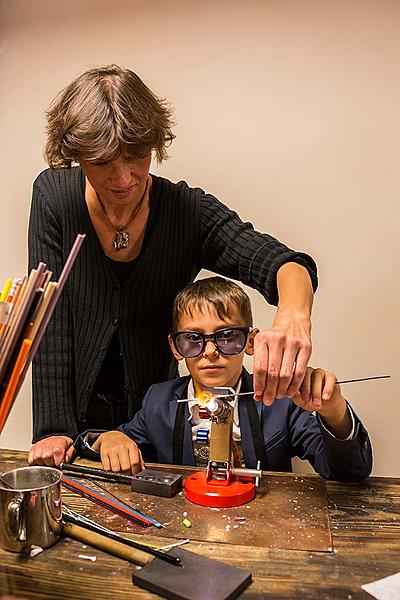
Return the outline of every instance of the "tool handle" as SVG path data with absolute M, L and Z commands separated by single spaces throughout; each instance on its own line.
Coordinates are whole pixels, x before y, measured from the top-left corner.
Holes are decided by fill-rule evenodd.
M 109 539 L 103 535 L 86 529 L 76 525 L 68 523 L 63 523 L 63 534 L 77 540 L 83 543 L 94 547 L 127 561 L 143 566 L 154 559 L 147 554 L 141 551 L 127 546 L 119 542 Z
M 87 466 L 83 465 L 78 465 L 72 464 L 64 463 L 59 467 L 68 474 L 68 472 L 73 473 L 86 474 L 101 477 L 108 480 L 126 484 L 131 485 L 133 476 L 124 473 L 109 471 L 97 468 Z

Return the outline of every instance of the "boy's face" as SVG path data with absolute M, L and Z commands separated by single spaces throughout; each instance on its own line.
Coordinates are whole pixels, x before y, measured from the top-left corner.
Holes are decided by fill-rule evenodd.
M 185 358 L 186 365 L 196 385 L 200 387 L 231 387 L 236 384 L 241 374 L 244 353 L 253 355 L 253 342 L 258 329 L 248 333 L 247 343 L 243 351 L 236 355 L 225 355 L 219 351 L 212 340 L 207 341 L 202 353 L 194 358 Z M 220 319 L 212 305 L 206 305 L 202 312 L 191 308 L 191 314 L 185 312 L 181 317 L 177 327 L 177 331 L 194 331 L 206 334 L 211 334 L 221 329 L 232 327 L 242 327 L 246 326 L 235 305 L 229 307 L 230 318 Z M 177 360 L 182 360 L 182 356 L 177 351 L 171 338 L 169 337 L 172 352 Z

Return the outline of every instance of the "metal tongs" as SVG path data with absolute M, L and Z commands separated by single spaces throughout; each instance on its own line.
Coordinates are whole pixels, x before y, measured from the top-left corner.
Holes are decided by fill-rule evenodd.
M 180 559 L 149 545 L 135 541 L 120 535 L 88 518 L 74 511 L 63 503 L 63 510 L 62 517 L 63 521 L 89 530 L 102 535 L 112 540 L 145 552 L 172 564 L 177 565 L 180 563 Z

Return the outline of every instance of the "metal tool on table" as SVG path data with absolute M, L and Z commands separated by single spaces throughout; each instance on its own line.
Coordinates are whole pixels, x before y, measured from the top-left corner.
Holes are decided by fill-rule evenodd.
M 120 535 L 92 520 L 74 511 L 64 503 L 62 516 L 64 523 L 69 523 L 103 535 L 109 539 L 116 541 L 126 546 L 151 554 L 151 555 L 166 561 L 172 564 L 180 564 L 180 560 L 162 551 L 151 545 L 135 541 Z
M 144 469 L 132 478 L 131 489 L 135 492 L 171 498 L 182 489 L 182 475 L 178 474 L 148 469 Z

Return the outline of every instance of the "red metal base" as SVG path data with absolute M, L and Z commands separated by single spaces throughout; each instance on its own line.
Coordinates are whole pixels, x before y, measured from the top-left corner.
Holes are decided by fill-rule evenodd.
M 224 482 L 207 481 L 206 476 L 206 471 L 202 471 L 191 474 L 185 481 L 184 485 L 186 498 L 192 502 L 201 505 L 211 507 L 230 507 L 242 505 L 252 500 L 255 494 L 255 487 L 253 479 L 248 477 L 233 477 L 228 485 Z

